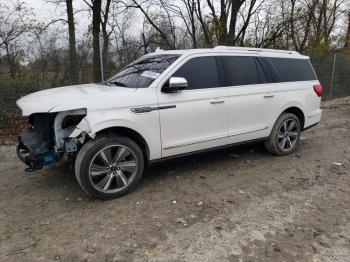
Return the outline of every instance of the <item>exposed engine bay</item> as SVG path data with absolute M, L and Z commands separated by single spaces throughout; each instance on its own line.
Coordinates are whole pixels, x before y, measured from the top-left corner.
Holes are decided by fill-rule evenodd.
M 86 109 L 78 109 L 80 110 L 75 110 L 56 113 L 36 113 L 29 116 L 28 123 L 29 126 L 27 130 L 20 134 L 18 138 L 17 153 L 18 157 L 27 165 L 26 171 L 29 172 L 41 169 L 44 165 L 52 165 L 58 162 L 65 155 L 69 158 L 74 158 L 78 150 L 84 141 L 85 138 L 84 133 L 75 138 L 69 137 L 76 128 L 76 127 L 86 115 Z

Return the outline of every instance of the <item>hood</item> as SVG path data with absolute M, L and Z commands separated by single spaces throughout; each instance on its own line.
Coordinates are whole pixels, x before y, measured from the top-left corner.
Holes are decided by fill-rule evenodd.
M 16 102 L 22 111 L 24 116 L 27 116 L 33 113 L 58 112 L 54 109 L 58 109 L 61 111 L 83 108 L 87 108 L 91 102 L 99 103 L 108 102 L 105 100 L 115 100 L 126 96 L 130 97 L 130 93 L 135 93 L 137 89 L 133 88 L 128 88 L 116 86 L 111 86 L 99 84 L 85 84 L 83 85 L 77 85 L 54 88 L 36 92 L 23 97 Z

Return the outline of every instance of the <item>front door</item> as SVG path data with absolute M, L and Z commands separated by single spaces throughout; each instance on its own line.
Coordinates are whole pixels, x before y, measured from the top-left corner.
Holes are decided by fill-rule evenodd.
M 165 110 L 160 110 L 160 118 L 162 149 L 162 156 L 165 157 L 190 152 L 221 145 L 228 134 L 227 131 L 228 111 L 227 88 L 223 82 L 222 73 L 218 68 L 220 61 L 214 56 L 192 56 L 185 59 L 177 66 L 169 76 L 182 77 L 186 79 L 188 83 L 188 89 L 177 93 L 163 93 L 159 87 L 158 98 L 159 108 Z

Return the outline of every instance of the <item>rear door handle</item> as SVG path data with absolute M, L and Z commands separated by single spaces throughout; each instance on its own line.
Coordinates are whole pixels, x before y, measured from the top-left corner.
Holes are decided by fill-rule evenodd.
M 272 98 L 276 95 L 272 94 L 268 94 L 264 95 L 264 98 Z
M 217 101 L 211 101 L 210 104 L 221 104 L 225 102 L 224 100 L 221 100 Z

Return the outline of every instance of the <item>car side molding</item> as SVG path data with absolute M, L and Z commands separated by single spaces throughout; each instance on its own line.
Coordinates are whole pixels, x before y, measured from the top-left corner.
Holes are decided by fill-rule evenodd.
M 145 113 L 154 111 L 158 110 L 162 110 L 167 109 L 176 108 L 176 105 L 170 105 L 168 106 L 152 107 L 144 107 L 130 108 L 131 112 L 136 113 Z

